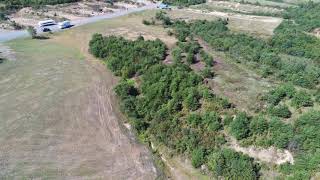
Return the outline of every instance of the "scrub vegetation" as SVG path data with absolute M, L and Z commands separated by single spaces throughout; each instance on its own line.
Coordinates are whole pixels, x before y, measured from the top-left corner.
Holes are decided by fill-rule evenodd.
M 231 32 L 227 26 L 228 20 L 218 20 L 214 21 L 202 20 L 184 21 L 171 19 L 163 12 L 158 12 L 153 20 L 158 22 L 143 24 L 148 25 L 156 25 L 161 24 L 165 28 L 169 28 L 170 35 L 174 35 L 178 41 L 173 49 L 168 49 L 160 40 L 146 41 L 141 37 L 133 41 L 119 37 L 94 35 L 90 43 L 90 52 L 105 61 L 110 69 L 118 76 L 123 78 L 115 89 L 119 98 L 122 110 L 129 118 L 140 137 L 144 137 L 146 141 L 155 141 L 173 149 L 175 153 L 187 155 L 191 159 L 191 163 L 196 169 L 205 165 L 214 177 L 249 179 L 258 179 L 264 166 L 248 156 L 232 149 L 227 144 L 230 137 L 234 138 L 243 146 L 252 146 L 264 148 L 275 147 L 279 149 L 290 151 L 294 157 L 294 162 L 277 165 L 274 170 L 278 171 L 280 177 L 286 179 L 309 179 L 317 173 L 320 155 L 318 149 L 320 143 L 317 139 L 320 117 L 318 106 L 319 94 L 316 90 L 319 85 L 320 72 L 319 61 L 319 40 L 307 33 L 313 28 L 304 28 L 308 20 L 312 15 L 306 15 L 304 23 L 299 23 L 297 17 L 286 15 L 286 19 L 275 31 L 274 36 L 267 40 L 240 33 Z M 212 89 L 205 84 L 207 80 L 215 77 L 212 67 L 215 58 L 203 50 L 197 39 L 202 39 L 216 51 L 222 52 L 237 63 L 244 64 L 259 73 L 261 77 L 275 79 L 283 84 L 275 87 L 257 100 L 266 103 L 265 107 L 259 108 L 255 114 L 249 114 L 238 109 L 226 99 L 214 93 Z M 319 5 L 312 3 L 288 9 L 286 13 L 292 14 L 296 11 L 302 11 L 307 7 L 314 13 Z M 166 57 L 168 50 L 172 56 L 172 64 L 166 64 L 162 62 Z M 204 62 L 204 68 L 199 71 L 192 66 Z M 295 38 L 284 38 L 291 32 L 295 32 Z M 136 47 L 146 47 L 144 51 Z M 129 76 L 127 69 L 132 69 Z

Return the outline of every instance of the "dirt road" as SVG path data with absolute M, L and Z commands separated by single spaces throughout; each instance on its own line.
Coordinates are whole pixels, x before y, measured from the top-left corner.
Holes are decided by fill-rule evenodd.
M 157 4 L 149 4 L 147 5 L 142 7 L 125 10 L 126 9 L 122 10 L 116 12 L 104 15 L 99 16 L 95 16 L 86 18 L 79 20 L 72 21 L 71 24 L 75 26 L 79 26 L 95 22 L 105 19 L 109 19 L 117 17 L 126 15 L 132 13 L 150 9 L 155 9 L 157 6 Z M 0 43 L 8 41 L 19 38 L 28 37 L 29 35 L 27 31 L 25 30 L 21 30 L 19 31 L 0 31 Z M 57 25 L 53 26 L 47 27 L 50 28 L 52 32 L 61 31 L 61 29 L 59 29 Z M 41 28 L 37 28 L 38 33 L 41 33 Z

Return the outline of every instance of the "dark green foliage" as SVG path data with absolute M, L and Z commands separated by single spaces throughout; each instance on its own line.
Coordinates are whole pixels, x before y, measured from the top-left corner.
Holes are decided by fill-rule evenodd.
M 218 114 L 214 112 L 208 112 L 210 113 L 205 113 L 202 118 L 203 118 L 203 123 L 204 123 L 208 130 L 213 131 L 217 131 L 221 129 L 222 128 L 221 121 L 221 120 Z
M 129 97 L 130 96 L 137 96 L 139 94 L 137 89 L 134 86 L 134 82 L 126 81 L 127 80 L 122 80 L 120 83 L 119 82 L 115 88 L 115 91 L 117 95 L 118 96 L 122 99 L 125 99 Z
M 233 117 L 229 115 L 226 115 L 226 116 L 223 121 L 223 125 L 225 126 L 229 126 L 233 120 Z
M 81 0 L 0 0 L 0 2 L 4 3 L 8 9 L 18 9 L 24 7 L 31 6 L 35 6 L 35 7 L 43 5 L 51 5 L 67 3 L 76 2 Z
M 201 97 L 197 90 L 194 88 L 189 88 L 188 91 L 186 91 L 187 96 L 186 97 L 184 100 L 184 104 L 187 109 L 188 107 L 188 109 L 193 111 L 199 108 L 200 106 L 200 105 L 199 101 Z
M 214 71 L 213 73 L 212 68 L 208 67 L 206 67 L 201 71 L 201 75 L 205 78 L 213 78 L 214 76 Z
M 0 21 L 4 21 L 8 20 L 8 19 L 5 13 L 1 12 L 0 13 Z M 1 10 L 1 9 L 0 8 L 0 10 Z
M 279 53 L 284 52 L 290 55 L 307 57 L 315 59 L 314 61 L 320 57 L 320 40 L 304 33 L 304 32 L 291 34 L 292 27 L 283 25 L 284 23 L 279 27 L 274 36 L 270 42 L 262 39 L 243 34 L 236 34 L 230 31 L 227 27 L 227 22 L 222 20 L 215 21 L 197 20 L 192 23 L 188 23 L 181 21 L 177 21 L 173 23 L 177 38 L 181 41 L 185 41 L 186 38 L 194 34 L 200 37 L 208 43 L 215 49 L 220 51 L 224 51 L 233 59 L 238 62 L 250 63 L 255 65 L 264 77 L 274 75 L 282 81 L 290 82 L 303 87 L 313 88 L 319 83 L 320 73 L 320 67 L 317 65 L 310 67 L 310 61 L 290 61 L 279 56 Z M 210 58 L 206 58 L 208 61 L 207 65 L 211 65 Z M 191 52 L 188 60 L 191 62 Z M 295 53 L 300 50 L 303 53 Z M 295 41 L 293 42 L 285 42 L 287 41 Z M 282 28 L 281 26 L 286 26 Z
M 272 106 L 269 108 L 269 112 L 271 115 L 283 118 L 290 118 L 292 113 L 290 112 L 289 108 L 285 105 L 279 105 L 277 106 Z
M 240 153 L 235 152 L 229 149 L 222 149 L 222 150 L 215 152 L 209 155 L 208 162 L 208 166 L 209 168 L 213 173 L 216 177 L 221 176 L 225 177 L 227 179 L 240 179 L 253 180 L 258 179 L 259 175 L 258 173 L 259 169 L 257 165 L 254 163 L 253 159 L 247 156 Z
M 194 167 L 199 167 L 203 164 L 207 163 L 207 152 L 212 152 L 215 148 L 220 148 L 226 141 L 221 131 L 223 129 L 219 112 L 209 111 L 192 112 L 201 107 L 201 102 L 206 101 L 210 102 L 212 106 L 217 107 L 217 110 L 229 108 L 230 104 L 225 100 L 214 95 L 207 87 L 203 86 L 203 81 L 202 77 L 198 75 L 188 66 L 182 63 L 178 63 L 168 66 L 161 63 L 165 49 L 164 45 L 155 41 L 145 41 L 141 36 L 135 41 L 130 41 L 117 37 L 105 37 L 96 34 L 90 42 L 90 52 L 97 57 L 105 59 L 110 69 L 115 73 L 120 72 L 135 65 L 134 67 L 144 67 L 139 74 L 139 83 L 136 85 L 135 81 L 127 76 L 116 86 L 115 91 L 121 101 L 120 104 L 121 109 L 129 118 L 137 132 L 153 138 L 158 142 L 165 145 L 179 153 L 184 153 L 190 156 Z M 199 46 L 195 43 L 189 42 L 184 44 L 186 49 L 195 53 L 199 53 Z M 232 156 L 225 159 L 226 163 L 235 166 L 233 168 L 247 168 L 246 164 L 233 165 L 233 158 L 238 158 L 238 156 Z M 146 59 L 153 63 L 146 64 Z M 243 172 L 234 172 L 239 174 L 241 176 Z M 252 171 L 250 165 L 248 171 Z M 144 47 L 143 50 L 137 47 Z M 148 52 L 140 52 L 144 50 Z M 244 177 L 248 175 L 243 174 Z
M 301 147 L 304 151 L 308 151 L 308 150 L 313 152 L 318 151 L 316 150 L 320 148 L 320 130 L 319 132 L 320 124 L 320 112 L 318 111 L 311 111 L 307 113 L 306 113 L 300 117 L 299 118 L 295 123 L 294 126 L 298 135 L 300 141 Z
M 172 25 L 171 19 L 167 16 L 166 17 L 166 12 L 162 11 L 158 12 L 157 11 L 155 18 L 158 20 L 162 21 L 163 25 L 166 26 Z
M 181 6 L 188 6 L 198 4 L 204 3 L 207 1 L 205 0 L 165 0 L 162 2 L 169 4 Z
M 135 41 L 127 40 L 121 37 L 112 36 L 104 37 L 100 34 L 95 34 L 90 42 L 90 47 L 89 51 L 95 56 L 106 60 L 108 66 L 115 74 L 126 78 L 131 77 L 138 73 L 142 73 L 152 65 L 155 64 L 164 59 L 165 53 L 166 48 L 163 42 L 158 39 L 154 41 L 144 41 L 143 38 L 139 38 Z
M 201 148 L 197 148 L 193 150 L 191 156 L 191 162 L 193 167 L 198 168 L 205 162 L 205 154 L 203 149 Z
M 315 3 L 312 1 L 308 1 L 308 3 L 303 3 L 298 6 L 300 7 L 295 7 L 295 6 L 288 8 L 284 13 L 284 18 L 288 19 L 292 19 L 294 20 L 296 24 L 298 24 L 300 29 L 309 32 L 316 28 L 320 27 L 320 13 L 319 15 L 320 9 L 320 5 L 319 3 Z
M 300 107 L 313 106 L 313 102 L 310 94 L 309 94 L 305 91 L 300 91 L 298 92 L 293 96 L 292 101 L 292 105 L 298 108 Z
M 320 156 L 320 150 L 319 152 L 320 144 L 320 130 L 319 132 L 320 124 L 320 111 L 309 111 L 297 119 L 294 124 L 295 132 L 295 138 L 297 143 L 296 148 L 299 153 L 295 157 L 295 161 L 294 165 L 289 166 L 288 164 L 281 166 L 281 171 L 287 174 L 293 174 L 292 179 L 298 179 L 302 177 L 302 179 L 310 179 L 315 172 L 319 172 Z
M 193 126 L 197 126 L 201 124 L 202 122 L 202 118 L 200 114 L 196 113 L 191 113 L 187 118 L 188 123 Z
M 175 63 L 182 63 L 182 50 L 178 47 L 177 47 L 173 49 L 171 53 L 173 60 Z
M 190 51 L 187 53 L 186 60 L 186 61 L 189 65 L 195 63 L 195 56 L 193 52 L 194 51 Z
M 239 140 L 245 138 L 249 136 L 250 134 L 249 128 L 250 122 L 246 114 L 244 113 L 239 113 L 233 121 L 231 122 L 230 127 L 230 131 L 231 133 L 235 138 Z
M 151 25 L 153 23 L 147 20 L 143 20 L 142 23 L 145 25 Z
M 269 92 L 268 93 L 265 98 L 269 104 L 276 105 L 283 99 L 286 97 L 291 98 L 293 97 L 296 92 L 296 91 L 293 85 L 291 84 L 285 84 L 277 87 Z
M 253 118 L 252 119 L 250 122 L 249 128 L 250 126 L 250 132 L 251 130 L 252 134 L 257 134 L 261 135 L 262 134 L 268 130 L 268 123 L 266 119 L 264 117 L 260 116 L 257 116 Z
M 203 50 L 200 51 L 201 60 L 206 63 L 206 66 L 211 67 L 214 65 L 214 61 L 212 56 L 211 56 Z
M 272 144 L 279 148 L 287 148 L 290 141 L 293 138 L 294 134 L 293 128 L 291 125 L 287 124 L 285 124 L 280 120 L 276 118 L 272 118 L 274 119 L 271 119 L 269 125 L 269 129 L 271 137 Z

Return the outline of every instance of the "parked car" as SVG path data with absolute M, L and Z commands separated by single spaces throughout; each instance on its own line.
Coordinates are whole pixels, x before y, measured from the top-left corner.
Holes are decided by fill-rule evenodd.
M 54 20 L 50 19 L 46 20 L 38 22 L 38 26 L 41 27 L 49 26 L 56 25 L 56 22 Z
M 170 11 L 171 7 L 167 4 L 163 3 L 160 3 L 157 7 L 157 8 L 162 9 L 169 9 Z
M 58 25 L 60 29 L 63 29 L 68 28 L 72 26 L 70 21 L 62 21 L 64 22 L 60 22 Z

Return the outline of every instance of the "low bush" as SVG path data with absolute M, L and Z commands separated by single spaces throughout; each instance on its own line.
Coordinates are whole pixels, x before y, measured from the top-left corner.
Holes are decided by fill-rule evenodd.
M 313 106 L 313 103 L 311 95 L 309 94 L 305 91 L 300 91 L 298 92 L 293 96 L 292 101 L 292 105 L 296 107 L 297 108 L 311 106 Z

